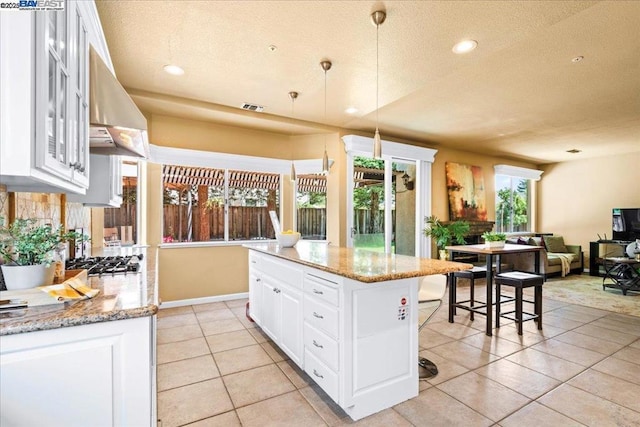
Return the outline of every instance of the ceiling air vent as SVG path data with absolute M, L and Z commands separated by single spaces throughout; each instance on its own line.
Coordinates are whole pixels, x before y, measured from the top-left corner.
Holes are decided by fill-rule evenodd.
M 247 103 L 243 103 L 241 107 L 242 109 L 251 111 L 262 112 L 264 109 L 264 107 L 259 105 Z

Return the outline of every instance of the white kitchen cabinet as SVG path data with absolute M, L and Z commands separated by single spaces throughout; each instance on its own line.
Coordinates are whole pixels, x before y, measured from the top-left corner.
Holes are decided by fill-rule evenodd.
M 24 426 L 149 426 L 156 426 L 155 401 L 156 386 L 155 337 L 155 316 L 137 318 L 4 336 L 0 336 L 0 392 L 1 398 L 0 423 L 3 427 Z
M 90 185 L 85 195 L 71 194 L 67 194 L 67 200 L 71 202 L 78 202 L 82 203 L 86 206 L 101 207 L 119 207 L 122 203 L 123 186 L 122 181 L 122 162 L 120 156 L 96 155 L 91 153 L 90 158 L 91 169 L 90 172 Z
M 275 259 L 250 252 L 250 306 L 251 316 L 282 350 L 297 364 L 302 367 L 303 354 L 302 335 L 302 296 L 301 287 L 302 267 L 293 263 Z
M 418 395 L 418 306 L 417 301 L 419 277 L 407 278 L 370 283 L 364 283 L 291 261 L 250 249 L 250 307 L 260 306 L 260 315 L 256 322 L 321 388 L 355 420 L 385 409 Z M 262 294 L 251 291 L 252 283 L 261 284 Z
M 3 95 L 0 100 L 0 180 L 11 191 L 68 192 L 84 194 L 89 184 L 89 139 L 88 135 L 89 101 L 89 41 L 104 38 L 102 31 L 95 23 L 99 21 L 93 2 L 66 1 L 64 11 L 43 11 L 0 14 L 0 91 Z M 99 43 L 104 55 L 104 43 Z
M 262 277 L 258 267 L 259 257 L 254 252 L 250 252 L 249 261 L 249 293 L 250 305 L 249 310 L 251 318 L 257 323 L 261 325 L 262 292 L 263 288 L 261 283 Z

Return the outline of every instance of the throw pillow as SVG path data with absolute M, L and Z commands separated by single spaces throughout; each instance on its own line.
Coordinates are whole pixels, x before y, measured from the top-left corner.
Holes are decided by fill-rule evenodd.
M 520 236 L 517 240 L 517 244 L 526 245 L 528 244 L 528 241 L 525 239 L 521 237 Z
M 544 244 L 548 252 L 555 253 L 565 253 L 569 252 L 566 247 L 562 236 L 544 236 Z
M 542 239 L 541 237 L 530 237 L 528 240 L 528 244 L 530 245 L 537 246 L 543 246 Z

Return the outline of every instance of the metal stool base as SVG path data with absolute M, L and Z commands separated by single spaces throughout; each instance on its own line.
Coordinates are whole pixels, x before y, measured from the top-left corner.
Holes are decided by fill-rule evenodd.
M 438 370 L 436 365 L 428 359 L 420 357 L 418 363 L 420 367 L 419 378 L 422 379 L 426 379 L 434 377 L 438 374 Z

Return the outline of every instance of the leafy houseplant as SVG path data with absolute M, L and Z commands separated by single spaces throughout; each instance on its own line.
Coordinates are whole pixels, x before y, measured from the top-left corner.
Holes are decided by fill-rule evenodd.
M 11 283 L 14 277 L 20 281 L 20 289 L 45 284 L 51 284 L 53 269 L 49 268 L 53 260 L 55 250 L 60 249 L 61 245 L 72 239 L 81 240 L 88 240 L 86 236 L 75 232 L 63 232 L 62 225 L 54 228 L 50 225 L 37 225 L 37 219 L 17 219 L 8 226 L 0 226 L 0 256 L 3 260 L 2 270 L 7 288 L 17 288 Z M 34 280 L 49 282 L 45 283 L 28 284 L 26 276 L 35 271 L 46 271 L 45 276 Z M 18 266 L 38 266 L 28 269 L 18 270 Z
M 470 227 L 468 222 L 459 220 L 445 224 L 440 221 L 436 216 L 427 216 L 425 220 L 426 227 L 423 231 L 424 235 L 428 237 L 432 237 L 435 241 L 437 247 L 440 252 L 440 259 L 446 259 L 447 257 L 445 247 L 451 245 L 454 241 L 459 244 L 465 244 L 464 238 L 469 231 Z
M 487 231 L 483 233 L 481 237 L 485 240 L 485 246 L 492 248 L 499 247 L 503 247 L 505 243 L 506 239 L 506 234 Z

